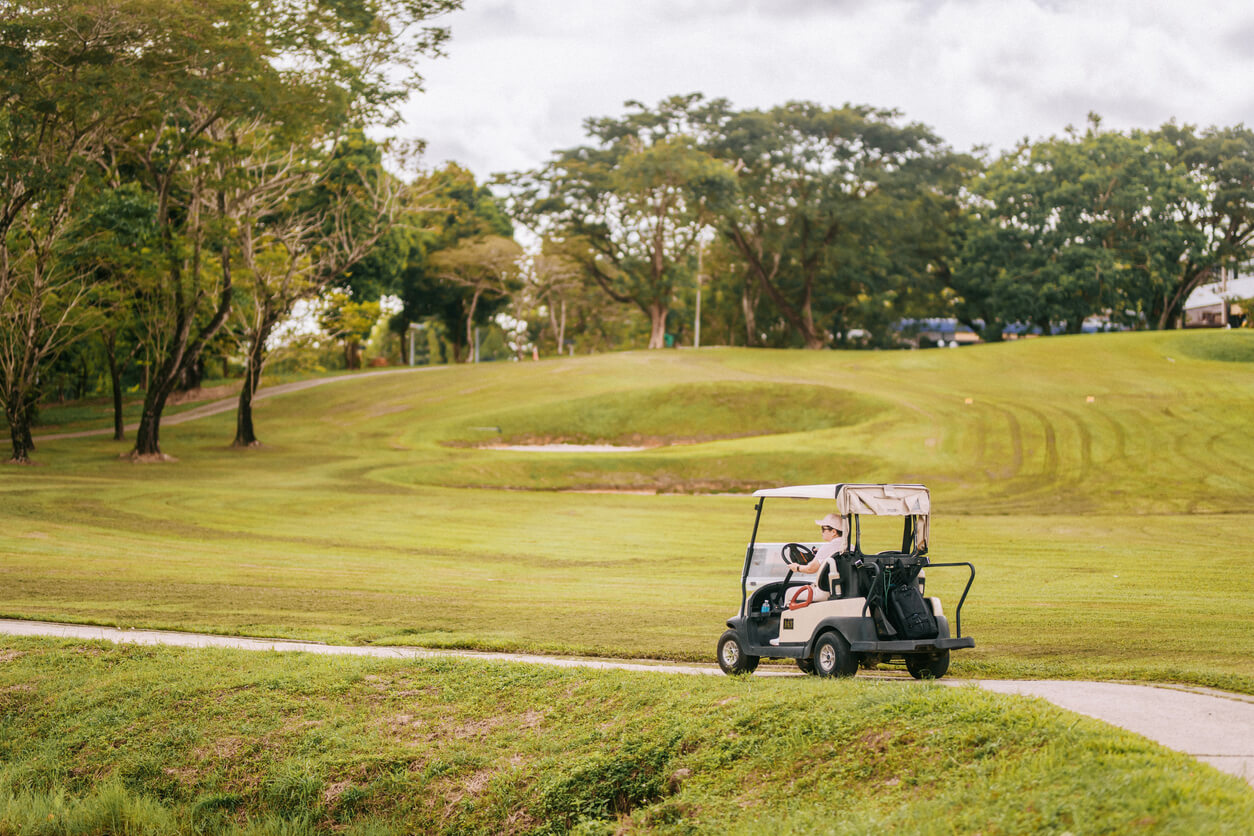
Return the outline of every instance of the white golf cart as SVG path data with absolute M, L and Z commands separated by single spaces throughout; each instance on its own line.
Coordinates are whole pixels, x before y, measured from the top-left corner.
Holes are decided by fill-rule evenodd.
M 961 634 L 961 610 L 975 575 L 971 563 L 933 563 L 927 558 L 931 496 L 923 485 L 858 484 L 826 484 L 756 490 L 756 515 L 742 570 L 740 613 L 730 619 L 717 647 L 718 662 L 725 674 L 751 674 L 762 657 L 795 659 L 801 671 L 825 676 L 853 676 L 859 667 L 902 661 L 915 679 L 941 677 L 948 671 L 950 650 L 974 647 L 974 640 Z M 826 500 L 818 514 L 805 514 L 809 519 L 829 513 L 832 502 L 844 525 L 846 548 L 835 556 L 836 574 L 822 578 L 831 598 L 815 601 L 810 583 L 814 575 L 793 573 L 788 564 L 809 565 L 817 544 L 757 542 L 766 499 Z M 951 637 L 949 622 L 937 597 L 923 597 L 927 569 L 964 566 L 971 572 L 954 613 L 956 635 Z M 868 554 L 862 553 L 863 517 L 896 517 L 904 520 L 899 549 Z

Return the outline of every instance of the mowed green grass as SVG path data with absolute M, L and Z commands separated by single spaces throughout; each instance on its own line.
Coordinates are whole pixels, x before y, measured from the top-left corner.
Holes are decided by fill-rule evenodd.
M 704 677 L 580 670 L 462 660 L 410 661 L 140 647 L 5 637 L 0 646 L 0 833 L 257 834 L 566 833 L 760 833 L 764 828 L 803 833 L 1022 834 L 1244 834 L 1254 816 L 1254 797 L 1245 782 L 1140 737 L 1037 701 L 928 683 Z
M 232 451 L 233 414 L 165 428 L 161 444 L 179 462 L 138 466 L 117 459 L 130 445 L 95 438 L 47 442 L 36 453 L 39 466 L 0 470 L 0 615 L 344 641 L 710 660 L 724 619 L 739 606 L 738 575 L 752 520 L 752 500 L 741 494 L 755 487 L 830 481 L 923 481 L 933 490 L 932 557 L 939 561 L 971 560 L 979 571 L 962 619 L 978 648 L 954 655 L 953 675 L 1128 678 L 1201 683 L 1254 693 L 1254 633 L 1248 617 L 1254 516 L 1254 332 L 1206 332 L 1064 337 L 927 352 L 668 351 L 426 370 L 374 379 L 346 380 L 257 403 L 261 451 Z M 643 452 L 541 454 L 467 447 L 479 436 L 483 442 L 562 439 L 665 443 Z M 811 539 L 821 503 L 767 505 L 767 540 Z M 933 570 L 928 587 L 954 608 L 959 573 Z

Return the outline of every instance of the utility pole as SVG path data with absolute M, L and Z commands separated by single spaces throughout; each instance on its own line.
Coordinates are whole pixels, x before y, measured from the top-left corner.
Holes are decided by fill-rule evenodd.
M 408 327 L 409 349 L 409 361 L 408 365 L 412 367 L 415 363 L 415 345 L 416 333 L 422 330 L 426 326 L 422 323 L 413 323 L 411 322 Z
M 702 271 L 703 269 L 703 246 L 702 242 L 698 241 L 698 263 L 696 279 L 696 298 L 694 336 L 694 348 L 700 348 L 701 318 Z

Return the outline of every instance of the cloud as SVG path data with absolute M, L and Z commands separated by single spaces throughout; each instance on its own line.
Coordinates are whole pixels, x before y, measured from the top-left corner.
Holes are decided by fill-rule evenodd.
M 553 150 L 582 143 L 584 118 L 619 114 L 627 98 L 652 103 L 672 94 L 700 91 L 744 107 L 766 107 L 801 98 L 835 106 L 851 101 L 902 110 L 908 120 L 924 122 L 959 149 L 982 143 L 1006 149 L 1022 138 L 1058 134 L 1068 123 L 1082 125 L 1089 110 L 1100 113 L 1110 128 L 1153 127 L 1173 117 L 1199 124 L 1229 124 L 1250 119 L 1248 80 L 1254 76 L 1254 11 L 1237 2 L 1176 3 L 1171 0 L 1044 1 L 1040 0 L 689 0 L 498 0 L 473 4 L 447 18 L 453 30 L 447 57 L 426 66 L 426 90 L 405 109 L 408 130 L 429 140 L 429 160 L 455 159 L 479 174 L 540 166 Z

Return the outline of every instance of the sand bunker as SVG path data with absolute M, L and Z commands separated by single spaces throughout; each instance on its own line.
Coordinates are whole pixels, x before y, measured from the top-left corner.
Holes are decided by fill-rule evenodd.
M 483 449 L 534 452 L 593 453 L 642 451 L 651 448 L 643 446 L 628 446 L 585 444 L 562 444 L 515 445 L 485 445 Z

